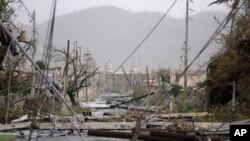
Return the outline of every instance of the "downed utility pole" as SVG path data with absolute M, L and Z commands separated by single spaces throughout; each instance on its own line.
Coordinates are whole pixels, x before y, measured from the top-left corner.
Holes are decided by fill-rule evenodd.
M 137 97 L 130 100 L 119 103 L 120 104 L 111 105 L 112 108 L 116 107 L 123 104 L 127 104 L 131 102 L 139 100 L 148 96 L 154 95 L 155 93 L 156 92 L 151 92 L 151 93 Z
M 154 130 L 150 131 L 142 131 L 143 133 L 138 136 L 138 140 L 142 140 L 165 141 L 200 141 L 200 139 L 194 135 L 185 134 L 177 133 L 172 133 L 164 131 Z M 93 136 L 103 137 L 118 138 L 127 139 L 131 139 L 133 138 L 133 134 L 130 132 L 119 132 L 115 131 L 97 130 L 88 130 L 88 135 Z
M 137 120 L 135 128 L 133 132 L 134 133 L 133 137 L 131 141 L 136 141 L 138 138 L 140 134 L 140 128 L 142 121 L 144 117 L 143 114 L 140 114 L 139 118 Z
M 101 130 L 88 130 L 88 135 L 90 136 L 105 137 L 113 138 L 128 139 L 132 139 L 133 135 L 132 133 L 126 132 L 109 131 Z M 174 141 L 166 138 L 156 137 L 155 137 L 148 135 L 140 135 L 138 138 L 138 140 L 147 140 L 151 141 L 149 140 L 158 141 Z
M 124 68 L 123 67 L 122 65 L 121 67 L 126 78 L 128 82 L 129 86 L 132 90 L 134 89 L 131 83 L 131 81 L 130 81 L 128 76 Z
M 75 112 L 69 105 L 65 100 L 61 94 L 59 92 L 54 85 L 45 75 L 39 67 L 34 61 L 27 53 L 26 51 L 20 44 L 17 40 L 12 34 L 5 26 L 2 21 L 1 19 L 0 22 L 0 27 L 2 27 L 2 28 L 13 41 L 24 54 L 36 69 L 37 69 L 38 73 L 40 73 L 40 76 L 41 74 L 44 79 L 45 77 L 45 81 L 49 83 L 49 84 L 55 92 L 62 100 L 73 114 L 76 116 L 76 113 Z

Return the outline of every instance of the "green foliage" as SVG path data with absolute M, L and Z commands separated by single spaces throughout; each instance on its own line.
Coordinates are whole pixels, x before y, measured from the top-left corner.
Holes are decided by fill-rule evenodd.
M 71 116 L 73 114 L 67 109 L 63 109 L 61 110 L 56 112 L 55 114 L 59 116 Z
M 89 95 L 88 99 L 84 98 L 86 97 L 79 98 L 77 102 L 79 103 L 80 102 L 94 102 L 96 99 L 96 95 L 94 93 L 93 95 Z
M 27 81 L 26 81 L 22 83 L 13 85 L 10 86 L 10 92 L 14 94 L 14 95 L 22 93 L 24 95 L 29 94 L 31 90 L 31 86 L 32 86 L 31 80 Z M 0 80 L 0 92 L 1 90 L 0 96 L 3 95 L 7 95 L 8 89 L 8 80 L 4 79 L 6 80 Z M 13 83 L 15 83 L 14 81 Z
M 86 107 L 85 108 L 80 106 L 73 106 L 72 109 L 77 113 L 81 113 L 85 110 L 90 111 L 93 109 Z
M 76 106 L 72 106 L 72 108 L 77 114 L 81 114 L 85 111 L 89 111 L 88 112 L 96 110 L 93 108 L 86 107 Z M 59 115 L 60 116 L 71 116 L 72 115 L 71 111 L 67 108 L 62 108 L 62 110 L 59 110 L 54 113 L 55 114 Z
M 175 97 L 176 97 L 180 94 L 183 89 L 183 87 L 179 85 L 173 85 L 171 91 L 171 92 L 174 96 Z
M 156 73 L 156 75 L 157 79 L 165 82 L 170 83 L 170 70 L 161 68 L 162 69 L 159 69 Z
M 244 103 L 244 102 L 237 105 L 235 111 L 233 111 L 229 108 L 225 107 L 221 105 L 216 105 L 209 109 L 209 115 L 205 117 L 197 119 L 197 120 L 201 121 L 214 122 L 232 122 L 241 120 L 250 118 L 250 110 L 247 105 L 247 103 Z
M 144 95 L 148 93 L 146 87 L 147 86 L 142 85 L 138 85 L 140 86 L 135 87 L 132 96 L 133 94 L 133 98 L 134 98 Z M 136 104 L 139 105 L 143 103 L 143 99 L 142 100 L 138 100 L 137 99 Z
M 175 100 L 175 105 L 174 110 L 177 112 L 201 112 L 203 109 L 203 101 L 202 96 L 200 96 L 197 94 L 189 94 L 190 92 L 186 93 L 183 93 L 176 97 Z
M 12 88 L 12 92 L 14 93 L 18 93 L 21 92 L 23 92 L 21 93 L 25 95 L 30 93 L 32 85 L 32 82 L 31 81 L 27 81 L 23 83 L 15 86 L 15 87 Z
M 3 0 L 1 0 L 0 5 L 0 19 L 4 22 L 8 22 L 15 11 L 14 11 L 12 7 L 6 5 L 9 5 L 7 1 Z
M 14 118 L 18 118 L 22 116 L 23 116 L 23 112 L 22 107 L 15 106 L 11 106 L 13 107 L 10 107 L 8 115 L 8 122 L 9 122 Z M 7 110 L 7 105 L 0 105 L 0 112 L 1 110 L 0 115 L 0 123 L 5 123 Z
M 2 134 L 4 135 L 0 135 L 0 141 L 15 141 L 16 137 L 14 135 Z
M 136 105 L 140 105 L 140 106 L 144 104 L 146 105 L 146 103 L 151 106 L 158 105 L 163 105 L 164 101 L 165 100 L 161 98 L 165 97 L 159 92 L 154 93 L 156 94 L 150 96 L 148 100 L 148 97 L 138 100 L 134 102 Z M 144 85 L 140 85 L 136 87 L 135 88 L 132 94 L 133 96 L 133 98 L 135 98 L 145 95 L 149 93 L 146 86 Z
M 232 82 L 235 81 L 236 83 L 236 97 L 246 101 L 246 102 L 250 102 L 248 92 L 249 94 L 250 72 L 250 24 L 249 20 L 250 12 L 250 1 L 243 0 L 241 1 L 245 1 L 244 6 L 240 8 L 240 13 L 236 14 L 232 30 L 229 34 L 221 36 L 224 38 L 222 38 L 225 48 L 224 52 L 212 58 L 210 63 L 207 69 L 207 78 L 205 82 L 206 89 L 210 96 L 210 100 L 212 105 L 220 103 L 221 104 L 226 104 L 232 97 Z

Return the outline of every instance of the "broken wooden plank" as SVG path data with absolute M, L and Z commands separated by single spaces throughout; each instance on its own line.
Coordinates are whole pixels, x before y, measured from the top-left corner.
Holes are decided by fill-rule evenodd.
M 119 105 L 118 108 L 125 109 L 133 110 L 137 111 L 141 111 L 146 112 L 153 113 L 160 112 L 158 111 L 153 109 L 149 109 L 141 106 L 133 106 Z
M 28 118 L 28 115 L 27 114 L 21 117 L 11 121 L 11 123 L 17 123 L 22 122 L 26 120 L 27 122 Z
M 194 126 L 197 127 L 199 127 L 207 129 L 212 127 L 221 125 L 223 123 L 219 122 L 194 122 Z M 162 126 L 166 126 L 164 127 L 171 125 L 173 125 L 173 122 L 149 122 L 148 124 L 147 122 L 147 127 L 155 127 L 160 126 L 158 127 Z M 192 125 L 192 123 L 188 122 L 186 123 L 190 124 L 191 127 Z
M 193 135 L 184 134 L 178 133 L 174 133 L 163 131 L 150 131 L 150 135 L 152 136 L 156 136 L 157 138 L 157 136 L 173 139 L 187 141 L 198 141 L 198 139 Z
M 209 115 L 209 113 L 207 112 L 201 112 L 197 113 L 177 113 L 163 114 L 159 114 L 159 117 L 164 118 L 177 118 L 182 117 L 180 118 L 191 117 L 200 117 Z
M 58 121 L 56 129 L 78 129 L 82 130 L 95 129 L 114 130 L 130 130 L 135 127 L 135 122 L 91 122 L 77 123 L 77 125 L 72 125 L 72 123 L 71 122 L 63 123 L 59 123 Z M 45 130 L 54 129 L 54 124 L 52 123 L 40 123 L 40 129 Z
M 143 118 L 146 118 L 142 115 L 144 114 L 140 114 L 140 115 L 137 120 L 136 125 L 134 130 L 133 135 L 132 141 L 136 141 L 138 138 L 140 134 L 140 128 Z
M 23 123 L 18 123 L 4 124 L 0 126 L 0 131 L 16 130 L 25 129 L 27 129 L 31 126 L 32 122 L 21 122 Z
M 56 127 L 57 125 L 57 129 L 76 129 L 78 128 L 82 130 L 94 129 L 119 130 L 130 130 L 134 128 L 136 123 L 137 122 L 85 122 L 81 123 L 77 122 L 77 127 L 74 127 L 71 122 L 61 123 L 63 122 L 57 122 Z M 0 127 L 0 131 L 13 130 L 27 129 L 30 127 L 31 123 L 32 122 L 25 122 L 21 123 L 17 123 L 2 125 Z M 218 126 L 222 124 L 223 123 L 217 122 L 194 122 L 195 127 L 209 128 Z M 163 126 L 165 127 L 174 124 L 171 122 L 149 122 L 148 124 L 147 122 L 147 127 L 154 126 Z M 39 123 L 40 128 L 41 130 L 54 129 L 55 127 L 53 123 Z M 228 125 L 228 123 L 225 124 Z

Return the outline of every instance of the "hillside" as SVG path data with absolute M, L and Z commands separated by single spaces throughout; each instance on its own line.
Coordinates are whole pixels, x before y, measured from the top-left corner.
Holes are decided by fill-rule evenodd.
M 54 36 L 54 45 L 58 48 L 65 48 L 68 39 L 72 40 L 72 50 L 74 41 L 78 41 L 78 45 L 82 47 L 82 51 L 90 50 L 96 60 L 98 66 L 103 68 L 105 63 L 110 60 L 114 68 L 118 66 L 141 41 L 156 23 L 163 14 L 164 13 L 150 12 L 144 12 L 134 13 L 121 9 L 113 7 L 100 7 L 98 8 L 92 8 L 57 17 L 56 20 Z M 134 65 L 140 65 L 144 69 L 146 64 L 151 68 L 166 67 L 172 67 L 179 68 L 181 63 L 180 57 L 182 54 L 182 47 L 184 39 L 185 19 L 178 19 L 167 16 L 165 19 L 146 42 L 142 46 L 137 53 L 127 64 L 130 68 L 133 62 Z M 193 21 L 190 21 L 190 56 L 194 56 L 214 31 L 218 24 L 213 20 L 215 15 L 221 20 L 225 15 L 224 13 L 210 12 L 206 12 L 204 13 L 200 13 L 192 17 Z M 37 25 L 39 36 L 39 53 L 38 57 L 42 55 L 42 46 L 44 45 L 47 31 L 47 22 Z M 214 45 L 208 49 L 200 60 L 201 63 L 208 60 L 218 49 L 218 45 Z M 27 27 L 27 31 L 31 31 L 31 27 Z

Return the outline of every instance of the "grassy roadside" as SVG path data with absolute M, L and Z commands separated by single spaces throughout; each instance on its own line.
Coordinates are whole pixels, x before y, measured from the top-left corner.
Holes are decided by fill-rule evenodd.
M 12 135 L 3 134 L 2 136 L 0 133 L 0 141 L 15 141 L 16 137 Z

